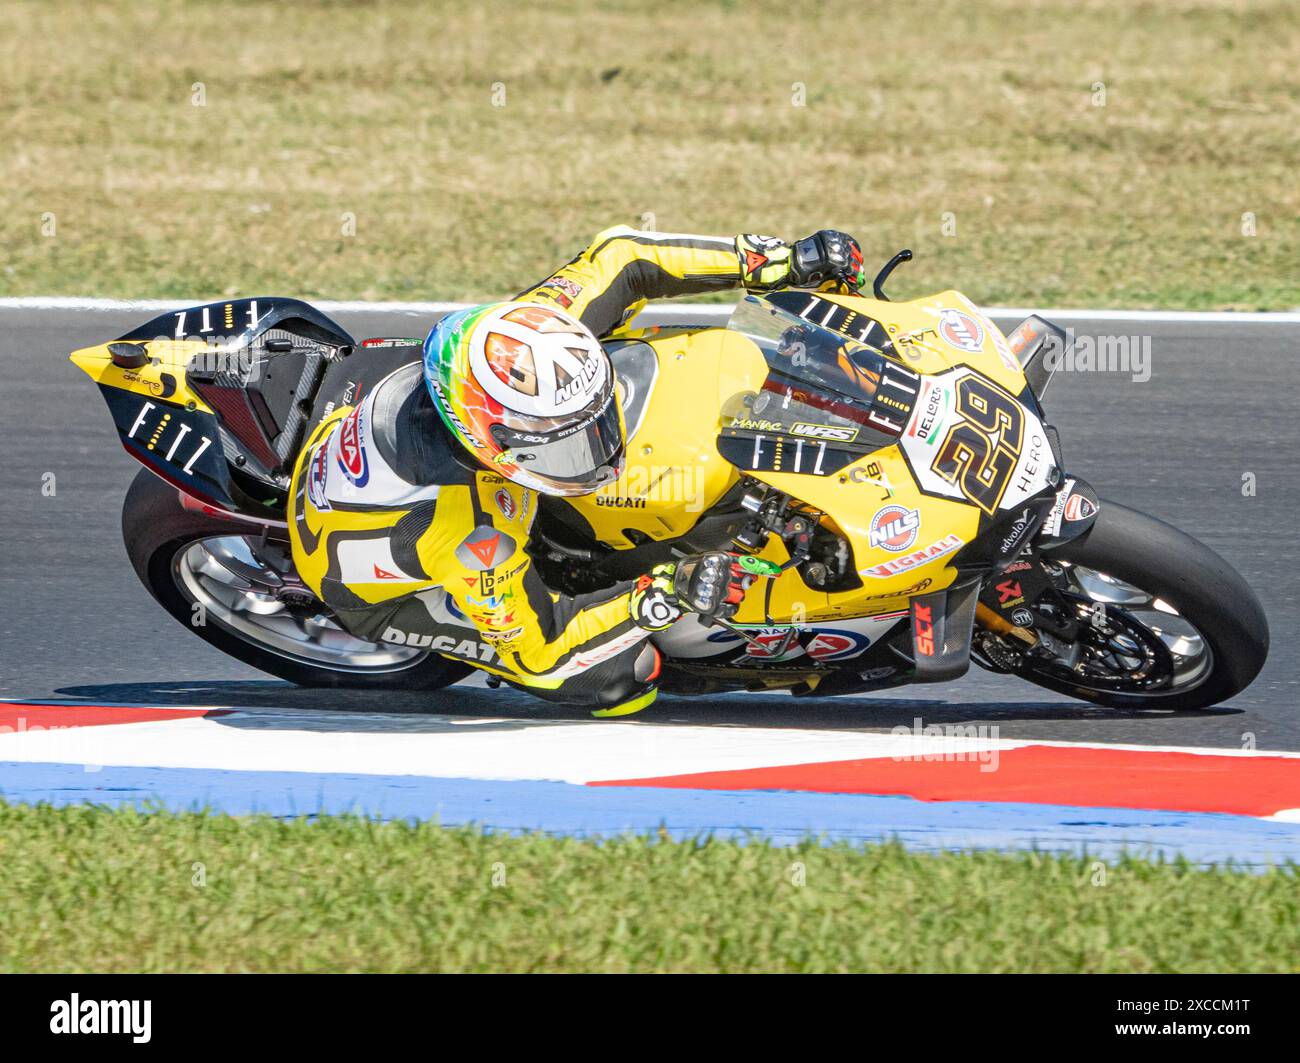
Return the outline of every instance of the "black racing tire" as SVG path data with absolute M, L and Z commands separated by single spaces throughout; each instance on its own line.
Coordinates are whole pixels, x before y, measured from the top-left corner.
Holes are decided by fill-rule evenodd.
M 1164 600 L 1198 629 L 1213 653 L 1210 671 L 1199 682 L 1183 691 L 1132 693 L 1101 691 L 1037 672 L 1030 664 L 1015 673 L 1031 682 L 1070 696 L 1116 708 L 1155 708 L 1174 711 L 1203 709 L 1222 702 L 1241 692 L 1255 679 L 1265 662 L 1270 644 L 1266 614 L 1250 586 L 1222 557 L 1196 539 L 1157 519 L 1113 502 L 1102 500 L 1096 521 L 1085 535 L 1044 553 L 1047 558 L 1071 562 L 1116 577 Z
M 472 672 L 471 666 L 429 652 L 389 668 L 350 669 L 330 666 L 259 645 L 210 614 L 203 626 L 192 626 L 193 602 L 178 582 L 174 564 L 180 552 L 197 541 L 214 536 L 257 534 L 257 525 L 232 521 L 182 507 L 178 490 L 143 468 L 130 486 L 123 505 L 122 528 L 126 550 L 137 575 L 154 599 L 190 632 L 229 655 L 257 669 L 301 686 L 390 690 L 435 690 L 452 684 Z

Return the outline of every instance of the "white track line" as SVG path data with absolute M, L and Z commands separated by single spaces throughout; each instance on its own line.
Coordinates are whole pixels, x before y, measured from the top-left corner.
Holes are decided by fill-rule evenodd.
M 1300 311 L 1252 312 L 1205 312 L 1195 311 L 985 307 L 985 313 L 996 318 L 1020 319 L 1035 313 L 1051 320 L 1211 324 L 1258 323 L 1277 324 L 1300 324 Z M 44 296 L 0 298 L 0 310 L 58 310 L 107 312 L 130 311 L 164 311 L 203 304 L 203 299 L 133 300 Z M 378 302 L 325 300 L 311 303 L 326 313 L 369 313 L 431 315 L 450 312 L 477 304 L 454 302 Z M 663 303 L 651 305 L 647 311 L 660 321 L 722 322 L 729 317 L 733 304 L 705 304 Z

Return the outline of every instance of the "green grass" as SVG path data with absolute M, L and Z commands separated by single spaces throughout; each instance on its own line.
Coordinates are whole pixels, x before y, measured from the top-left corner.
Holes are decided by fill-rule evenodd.
M 1300 306 L 1300 147 L 1300 7 L 1291 0 L 934 0 L 897 4 L 608 0 L 544 0 L 526 5 L 108 0 L 12 0 L 0 7 L 0 293 L 181 297 L 269 293 L 332 298 L 474 299 L 511 293 L 566 260 L 602 227 L 621 222 L 673 231 L 805 233 L 829 224 L 860 233 L 870 260 L 909 244 L 919 256 L 894 282 L 897 296 L 955 286 L 990 304 L 1275 308 Z M 1245 213 L 1254 214 L 1256 236 L 1242 235 Z
M 1023 971 L 1028 972 L 1297 971 L 1300 965 L 1300 874 L 1295 867 L 1256 874 L 1127 860 L 1107 868 L 1103 885 L 1093 862 L 1028 854 L 916 855 L 896 846 L 865 848 L 620 840 L 600 843 L 332 818 L 315 821 L 0 805 L 0 971 Z

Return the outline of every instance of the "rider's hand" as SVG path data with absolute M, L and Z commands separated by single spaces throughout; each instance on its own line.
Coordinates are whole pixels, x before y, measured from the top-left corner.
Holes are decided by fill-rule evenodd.
M 793 286 L 805 288 L 819 288 L 831 284 L 851 293 L 860 290 L 866 279 L 862 252 L 859 244 L 851 235 L 835 230 L 821 230 L 806 238 L 798 241 L 793 245 L 790 266 L 790 282 Z
M 770 575 L 780 570 L 769 562 L 721 551 L 711 551 L 688 556 L 674 563 L 657 566 L 649 575 L 642 577 L 633 593 L 632 616 L 637 625 L 649 630 L 663 630 L 687 610 L 708 618 L 727 619 L 735 614 L 748 588 L 759 575 Z

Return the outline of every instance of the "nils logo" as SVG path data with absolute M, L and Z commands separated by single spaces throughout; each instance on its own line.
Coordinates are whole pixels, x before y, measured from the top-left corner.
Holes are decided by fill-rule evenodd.
M 898 505 L 888 505 L 877 511 L 872 521 L 869 536 L 870 545 L 893 552 L 901 552 L 910 548 L 916 540 L 921 523 L 918 511 Z
M 982 348 L 984 333 L 983 326 L 970 315 L 956 309 L 945 309 L 939 318 L 939 333 L 947 343 L 960 350 L 977 354 Z

